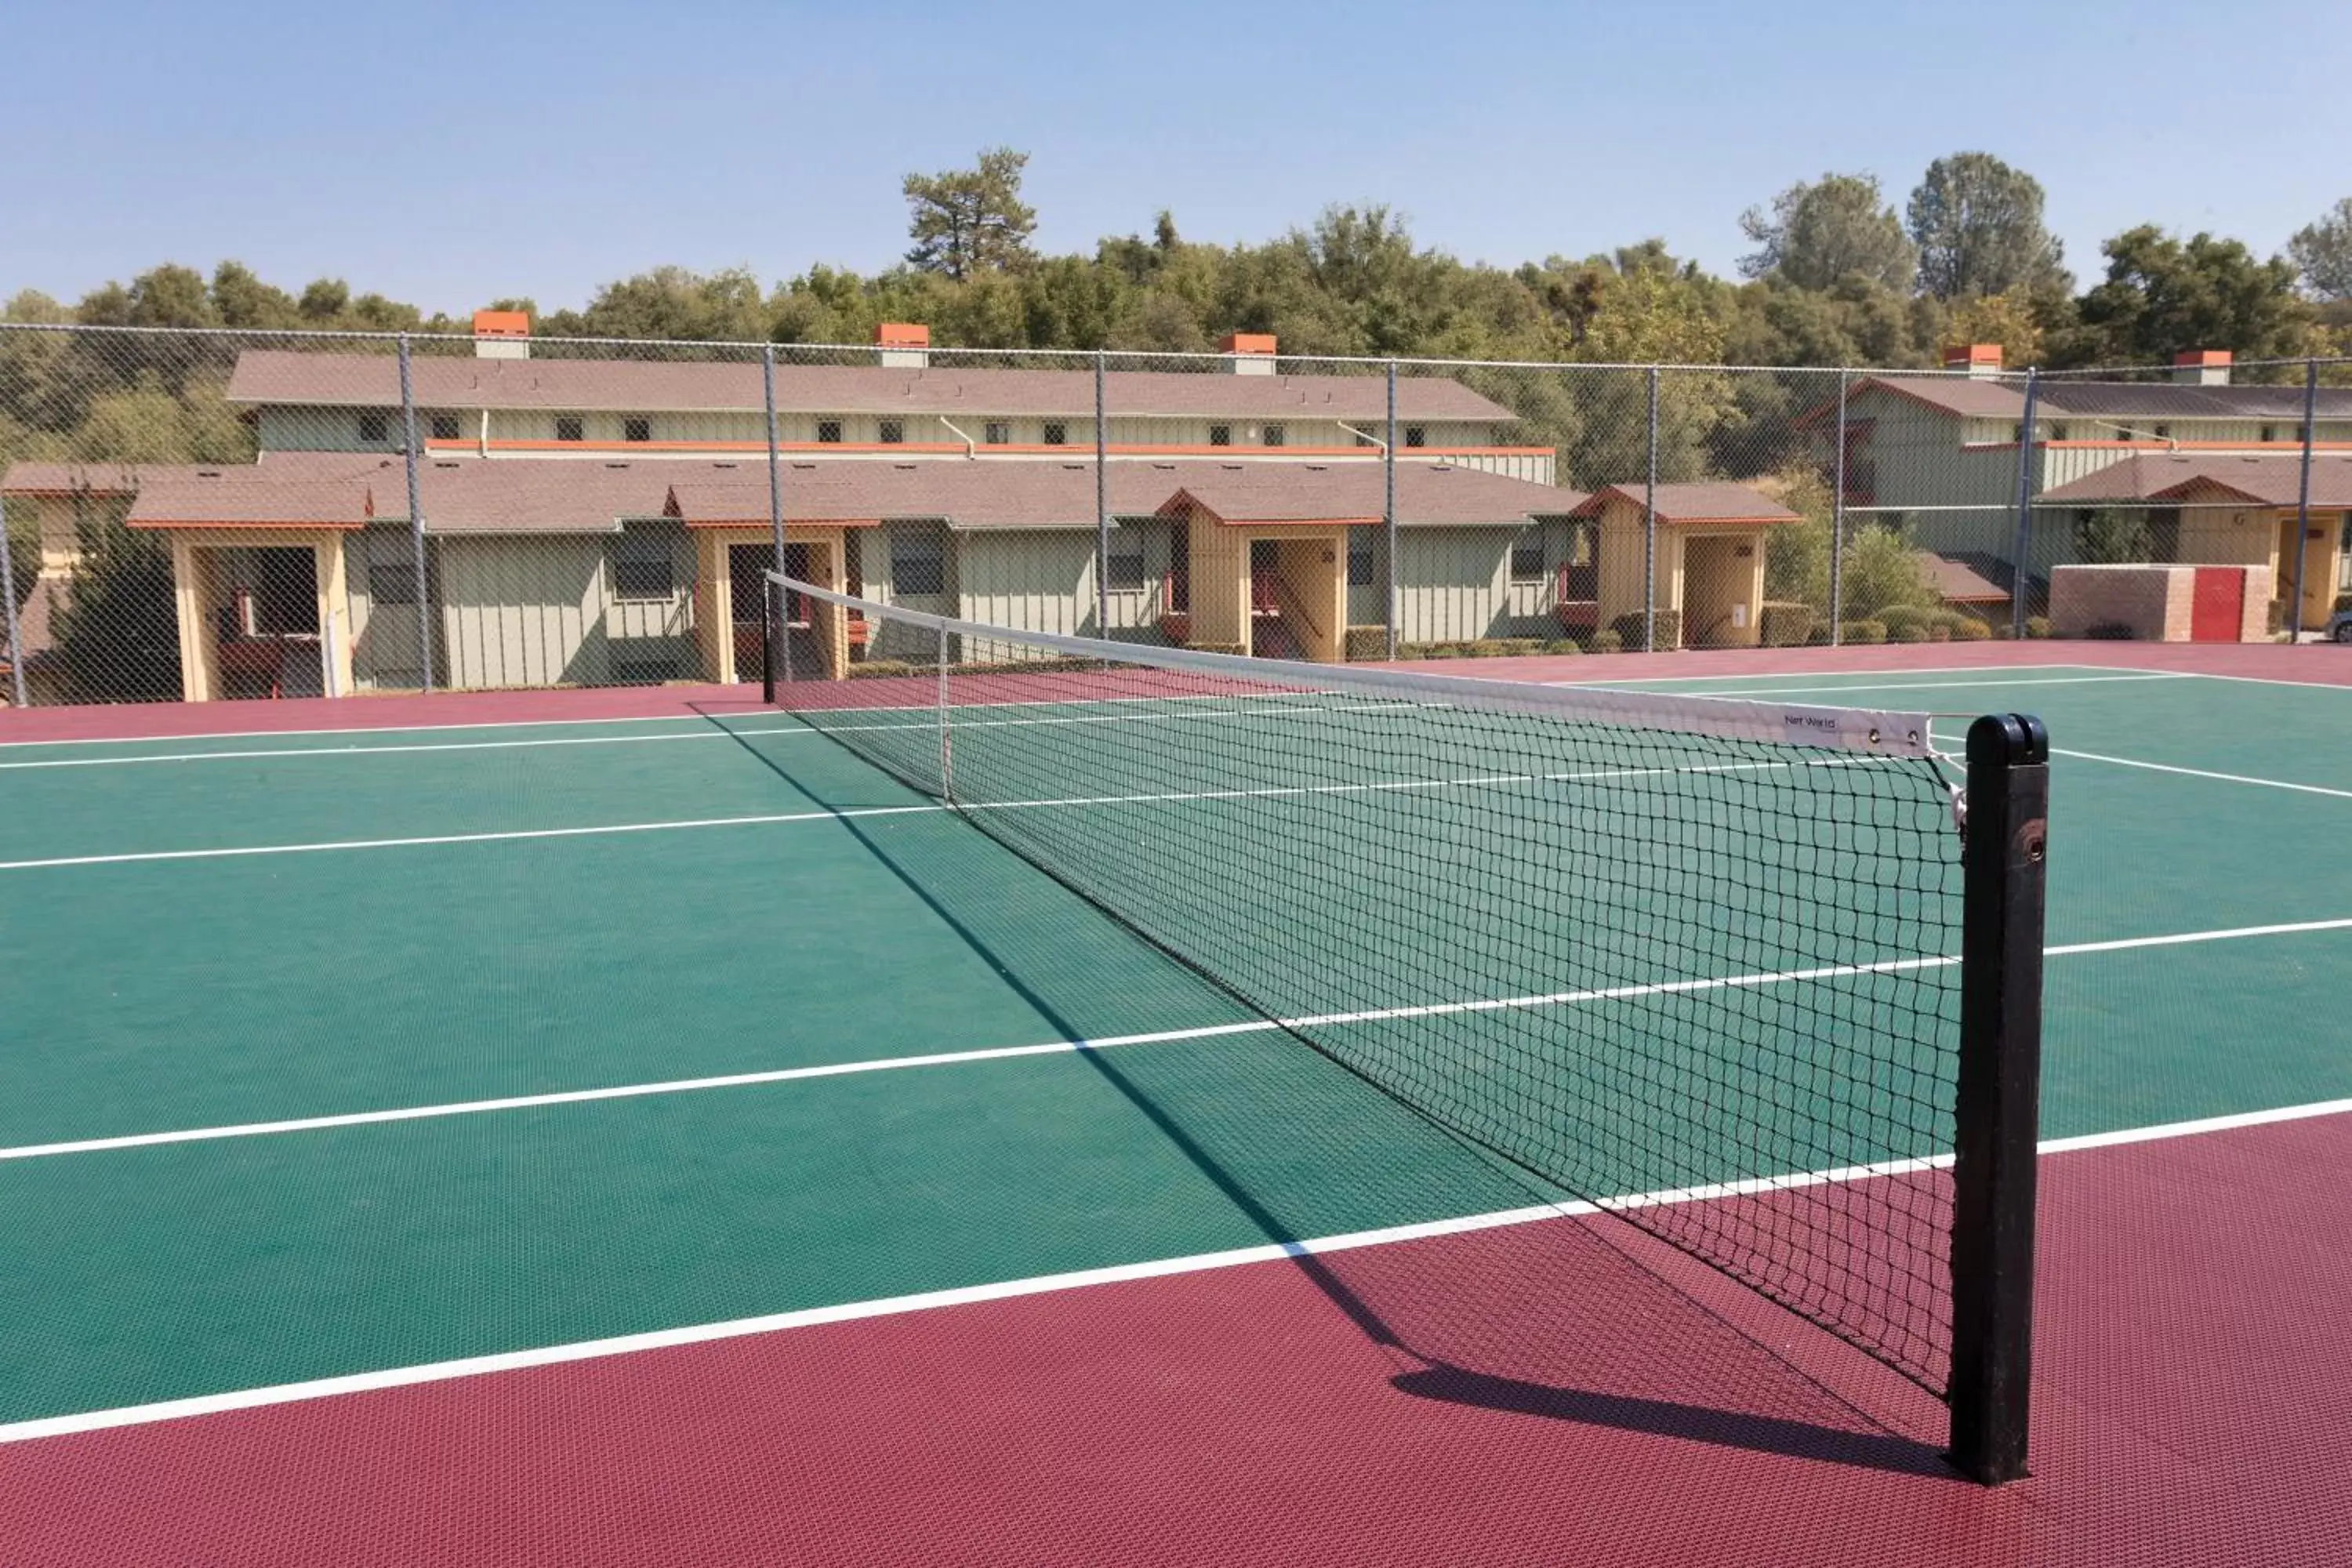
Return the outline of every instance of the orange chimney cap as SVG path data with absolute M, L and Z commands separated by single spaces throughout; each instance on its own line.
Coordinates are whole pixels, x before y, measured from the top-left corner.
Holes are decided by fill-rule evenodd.
M 2003 349 L 1999 343 L 1950 344 L 1944 349 L 1943 361 L 1946 365 L 2000 364 L 2003 358 Z
M 521 338 L 529 336 L 529 318 L 527 312 L 516 310 L 478 310 L 472 317 L 472 332 L 477 337 L 504 337 Z
M 887 322 L 877 323 L 874 331 L 875 345 L 887 348 L 927 348 L 930 343 L 928 325 L 919 323 Z
M 2173 363 L 2178 366 L 2219 366 L 2231 364 L 2232 361 L 2232 351 L 2206 349 L 2183 351 L 2175 354 Z
M 1220 352 L 1227 355 L 1241 354 L 1271 355 L 1276 353 L 1276 339 L 1275 335 L 1265 333 L 1248 333 L 1237 331 L 1227 335 L 1223 342 Z

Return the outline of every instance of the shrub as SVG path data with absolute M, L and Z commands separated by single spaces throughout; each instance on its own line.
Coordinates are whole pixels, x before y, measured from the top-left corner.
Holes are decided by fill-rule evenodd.
M 1905 604 L 1892 604 L 1885 606 L 1875 617 L 1885 625 L 1890 637 L 1895 640 L 1914 641 L 1924 640 L 1924 629 L 1932 623 L 1934 612 L 1925 607 Z M 1906 629 L 1922 629 L 1923 637 L 1908 638 L 1901 636 Z
M 1948 634 L 1952 641 L 1969 641 L 1991 640 L 1995 635 L 1995 629 L 1986 622 L 1970 616 L 1959 615 L 1948 623 Z
M 870 658 L 854 663 L 848 665 L 848 679 L 886 678 L 905 676 L 918 673 L 918 667 L 906 661 Z M 935 669 L 936 666 L 924 668 Z
M 1543 644 L 1541 651 L 1545 654 L 1554 656 L 1571 656 L 1582 654 L 1584 650 L 1577 642 L 1568 639 L 1555 639 Z
M 1906 622 L 1900 625 L 1888 625 L 1887 629 L 1887 641 L 1899 644 L 1920 644 L 1931 640 L 1931 629 L 1925 625 L 1914 622 Z
M 1344 655 L 1349 661 L 1380 660 L 1388 658 L 1386 628 L 1380 626 L 1349 626 L 1344 633 Z M 1401 647 L 1398 657 L 1408 657 Z
M 2051 624 L 2047 616 L 2028 616 L 2025 625 L 2025 635 L 2028 639 L 2048 639 L 2052 634 Z
M 1613 654 L 1619 652 L 1623 645 L 1623 638 L 1614 628 L 1602 628 L 1591 633 L 1586 647 L 1588 652 L 1594 654 Z
M 1845 622 L 1841 628 L 1841 642 L 1851 645 L 1871 645 L 1883 644 L 1888 640 L 1888 628 L 1883 621 L 1866 619 Z
M 1464 657 L 1464 650 L 1461 645 L 1448 643 L 1433 645 L 1428 647 L 1423 657 L 1431 659 L 1453 659 Z
M 1832 627 L 1825 622 L 1816 624 L 1811 627 L 1805 640 L 1805 646 L 1813 647 L 1830 646 L 1832 636 Z
M 1761 605 L 1759 620 L 1759 637 L 1762 646 L 1777 647 L 1800 646 L 1808 640 L 1817 622 L 1813 608 L 1808 604 L 1785 602 L 1768 602 Z
M 1678 611 L 1658 607 L 1653 616 L 1653 647 L 1661 650 L 1677 648 L 1680 645 L 1680 616 Z M 1616 617 L 1610 629 L 1614 631 L 1622 647 L 1639 649 L 1643 646 L 1645 616 L 1641 611 Z
M 2107 622 L 2096 624 L 2087 627 L 2084 633 L 2085 637 L 2094 640 L 2135 640 L 2136 634 L 2130 626 L 2120 623 Z
M 170 550 L 154 535 L 131 532 L 111 510 L 77 518 L 77 538 L 83 556 L 73 576 L 70 599 L 55 611 L 55 650 L 74 700 L 83 702 L 172 700 L 182 695 L 179 636 L 173 561 Z

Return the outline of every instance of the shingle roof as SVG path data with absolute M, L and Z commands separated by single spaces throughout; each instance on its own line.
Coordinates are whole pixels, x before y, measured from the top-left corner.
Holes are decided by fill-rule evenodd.
M 1657 521 L 1665 523 L 1748 522 L 1775 524 L 1800 521 L 1800 515 L 1751 487 L 1726 482 L 1665 483 L 1654 488 Z M 1627 501 L 1638 510 L 1645 502 L 1645 487 L 1636 484 L 1603 486 L 1580 509 L 1588 515 L 1596 514 L 1604 501 L 1612 499 Z
M 1181 462 L 1150 466 L 1178 479 L 1184 497 L 1223 522 L 1379 521 L 1385 511 L 1382 469 L 1375 463 L 1293 464 Z M 1400 461 L 1396 463 L 1397 509 L 1400 525 L 1430 526 L 1523 525 L 1536 515 L 1570 515 L 1587 498 L 1581 493 L 1442 462 Z
M 85 492 L 99 495 L 134 495 L 143 481 L 155 476 L 194 472 L 198 465 L 60 461 L 21 461 L 11 465 L 0 478 L 0 494 L 26 497 L 64 496 Z
M 2040 381 L 2036 394 L 2038 416 L 2166 419 L 2265 419 L 2300 421 L 2304 394 L 2299 386 L 2244 384 L 2211 385 L 2166 382 L 2086 381 L 2052 375 Z M 1982 379 L 1961 376 L 1892 375 L 1872 376 L 1853 384 L 1848 401 L 1873 390 L 1890 392 L 1961 417 L 2019 420 L 2023 415 L 2022 379 Z M 2328 417 L 2352 417 L 2352 389 L 2322 388 L 2318 399 L 2318 413 Z M 1816 407 L 1804 417 L 1812 421 L 1825 411 Z
M 959 530 L 1093 527 L 1097 501 L 1092 464 L 1048 461 L 930 459 L 890 464 L 844 461 L 792 463 L 782 468 L 782 507 L 788 521 L 839 522 L 928 516 L 941 518 Z M 1382 475 L 1378 464 L 1252 461 L 1230 463 L 1209 460 L 1116 461 L 1107 469 L 1108 507 L 1117 515 L 1148 515 L 1189 500 L 1228 522 L 1372 521 L 1383 515 Z M 1532 515 L 1567 514 L 1583 500 L 1582 494 L 1443 463 L 1402 461 L 1397 465 L 1399 522 L 1410 526 L 1522 524 Z M 683 474 L 672 489 L 673 511 L 690 526 L 766 522 L 769 504 L 765 465 L 748 464 L 730 475 Z
M 422 358 L 412 361 L 414 396 L 428 407 L 619 411 L 759 411 L 764 407 L 760 364 L 612 360 Z M 778 364 L 774 376 L 778 406 L 796 412 L 901 415 L 1043 415 L 1090 418 L 1094 406 L 1092 373 L 1076 370 L 961 368 L 890 369 L 877 366 Z M 1112 371 L 1106 377 L 1106 405 L 1110 414 L 1247 418 L 1325 417 L 1360 421 L 1385 417 L 1385 382 L 1377 376 L 1276 375 Z M 226 393 L 230 403 L 388 407 L 399 403 L 396 362 L 381 355 L 252 350 L 240 355 Z M 1398 381 L 1399 416 L 1420 419 L 1510 421 L 1512 412 L 1450 379 L 1411 377 Z
M 152 478 L 141 486 L 125 519 L 129 526 L 147 528 L 257 527 L 358 528 L 367 524 L 370 506 L 369 486 L 352 479 L 264 475 L 256 468 L 237 469 L 207 468 L 195 473 Z
M 2011 596 L 2008 590 L 1989 580 L 1964 560 L 1922 551 L 1916 555 L 1928 584 L 1943 600 L 1952 603 L 1977 603 L 2007 602 Z
M 2249 455 L 2196 452 L 2192 453 L 2137 453 L 2079 479 L 2041 492 L 2039 501 L 2058 504 L 2189 500 L 2199 490 L 2221 492 L 2266 508 L 2292 508 L 2298 504 L 2301 479 L 2300 454 Z M 2317 453 L 2312 459 L 2310 505 L 2329 510 L 2352 509 L 2352 456 Z
M 709 468 L 715 465 L 660 460 L 605 463 L 568 459 L 489 460 L 436 460 L 419 466 L 417 484 L 427 532 L 436 535 L 608 532 L 616 531 L 622 519 L 662 516 L 669 488 L 682 470 Z M 372 483 L 375 521 L 406 522 L 409 517 L 404 469 L 397 461 L 387 461 Z

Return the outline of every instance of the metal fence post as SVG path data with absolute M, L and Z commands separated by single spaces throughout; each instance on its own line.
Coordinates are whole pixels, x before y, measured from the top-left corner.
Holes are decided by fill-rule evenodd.
M 1834 442 L 1831 553 L 1829 563 L 1828 602 L 1830 646 L 1836 647 L 1842 643 L 1843 610 L 1843 558 L 1847 483 L 1849 372 L 1841 368 L 1838 380 Z
M 2029 366 L 2026 376 L 2022 416 L 2019 429 L 2019 453 L 2015 483 L 2015 539 L 2012 566 L 2012 639 L 2022 639 L 2025 635 L 2029 591 L 2028 555 L 2031 546 L 2034 454 L 2036 447 L 2039 384 L 2037 369 Z
M 1097 636 L 1106 639 L 1110 637 L 1108 573 L 1111 521 L 1108 505 L 1107 471 L 1108 442 L 1106 416 L 1106 352 L 1099 348 L 1095 352 L 1093 372 L 1097 531 L 1097 549 L 1095 567 L 1097 607 Z
M 1397 363 L 1392 357 L 1385 365 L 1386 393 L 1382 460 L 1384 487 L 1382 521 L 1383 525 L 1385 658 L 1392 661 L 1398 658 L 1401 607 L 1399 560 L 1400 551 L 1400 529 L 1396 500 L 1397 389 Z
M 1655 505 L 1659 449 L 1659 367 L 1654 363 L 1647 370 L 1647 460 L 1644 498 L 1644 596 L 1643 652 L 1655 650 L 1657 534 Z
M 785 534 L 781 495 L 780 446 L 774 386 L 775 355 L 773 344 L 763 345 L 762 364 L 763 403 L 774 572 L 785 572 Z M 763 693 L 765 700 L 773 701 L 773 681 L 780 663 L 783 680 L 793 679 L 789 597 L 778 585 L 770 583 L 762 596 L 762 619 L 770 629 L 763 628 L 763 644 L 782 644 L 774 652 L 763 648 Z M 845 560 L 840 580 L 845 588 L 847 580 Z M 842 547 L 845 555 L 849 544 L 845 530 Z
M 411 533 L 418 624 L 420 690 L 428 693 L 433 689 L 434 645 L 425 534 L 419 479 L 417 420 L 413 387 L 411 347 L 408 334 L 403 332 L 397 339 L 399 384 L 404 427 L 404 463 Z
M 2009 713 L 1979 718 L 1968 731 L 1963 934 L 1951 1250 L 1954 1340 L 1949 1380 L 1950 1462 L 1984 1485 L 2000 1484 L 2025 1475 L 2030 1398 L 2049 739 L 2039 719 Z
M 2304 629 L 2303 608 L 2307 592 L 2305 574 L 2308 564 L 2308 537 L 2310 530 L 2310 499 L 2315 444 L 2318 363 L 2315 358 L 2307 360 L 2302 418 L 2302 441 L 2298 479 L 2297 526 L 2294 595 L 2290 607 L 2290 639 L 2298 643 Z
M 5 650 L 11 672 L 13 705 L 21 709 L 29 706 L 23 658 L 13 562 L 13 551 L 7 530 L 5 503 L 0 501 L 0 617 L 5 617 Z

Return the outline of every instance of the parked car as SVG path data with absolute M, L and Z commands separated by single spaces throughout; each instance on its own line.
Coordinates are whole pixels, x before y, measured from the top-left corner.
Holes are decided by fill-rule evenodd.
M 2326 636 L 2329 640 L 2342 644 L 2352 644 L 2352 608 L 2341 608 L 2333 614 L 2326 626 Z

